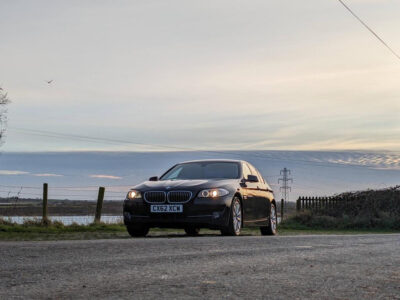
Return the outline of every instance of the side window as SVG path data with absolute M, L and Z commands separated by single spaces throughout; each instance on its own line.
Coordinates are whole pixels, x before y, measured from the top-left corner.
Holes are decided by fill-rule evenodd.
M 266 185 L 266 183 L 263 176 L 262 177 L 261 173 L 259 173 L 259 177 L 264 185 L 265 183 Z
M 256 169 L 258 176 L 259 177 L 261 182 L 265 184 L 265 181 L 263 177 L 260 172 Z
M 254 176 L 255 174 L 258 178 L 260 183 L 263 187 L 263 188 L 271 190 L 271 188 L 265 180 L 261 174 L 256 168 L 251 165 L 249 165 L 251 171 Z
M 264 182 L 258 171 L 251 165 L 249 165 L 250 169 L 250 170 L 252 174 L 253 175 L 257 176 L 258 179 L 260 183 L 263 183 Z
M 251 174 L 251 172 L 247 164 L 245 163 L 242 164 L 243 172 L 243 178 L 247 179 L 249 174 L 250 176 Z

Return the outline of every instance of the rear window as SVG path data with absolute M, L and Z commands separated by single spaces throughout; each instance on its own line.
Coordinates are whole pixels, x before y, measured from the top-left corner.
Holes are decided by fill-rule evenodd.
M 195 162 L 191 163 L 178 164 L 162 176 L 159 180 L 163 180 L 200 179 L 237 179 L 240 175 L 239 164 L 234 162 Z

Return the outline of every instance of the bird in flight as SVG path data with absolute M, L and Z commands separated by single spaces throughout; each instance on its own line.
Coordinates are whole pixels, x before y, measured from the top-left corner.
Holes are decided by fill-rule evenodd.
M 49 84 L 50 84 L 54 81 L 52 80 L 48 81 L 45 81 Z

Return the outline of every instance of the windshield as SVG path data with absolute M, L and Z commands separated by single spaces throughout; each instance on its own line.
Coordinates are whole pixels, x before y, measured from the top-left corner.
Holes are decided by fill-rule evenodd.
M 236 179 L 240 177 L 239 164 L 234 162 L 195 162 L 191 163 L 178 164 L 162 176 L 159 180 L 180 180 L 185 179 L 189 180 L 194 179 Z

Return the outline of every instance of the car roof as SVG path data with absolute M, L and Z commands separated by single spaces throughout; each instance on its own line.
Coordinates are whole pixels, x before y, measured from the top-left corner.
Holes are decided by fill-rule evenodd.
M 241 163 L 246 162 L 242 160 L 224 159 L 204 159 L 202 160 L 197 160 L 185 161 L 178 164 L 182 164 L 189 163 L 208 162 L 228 162 Z

